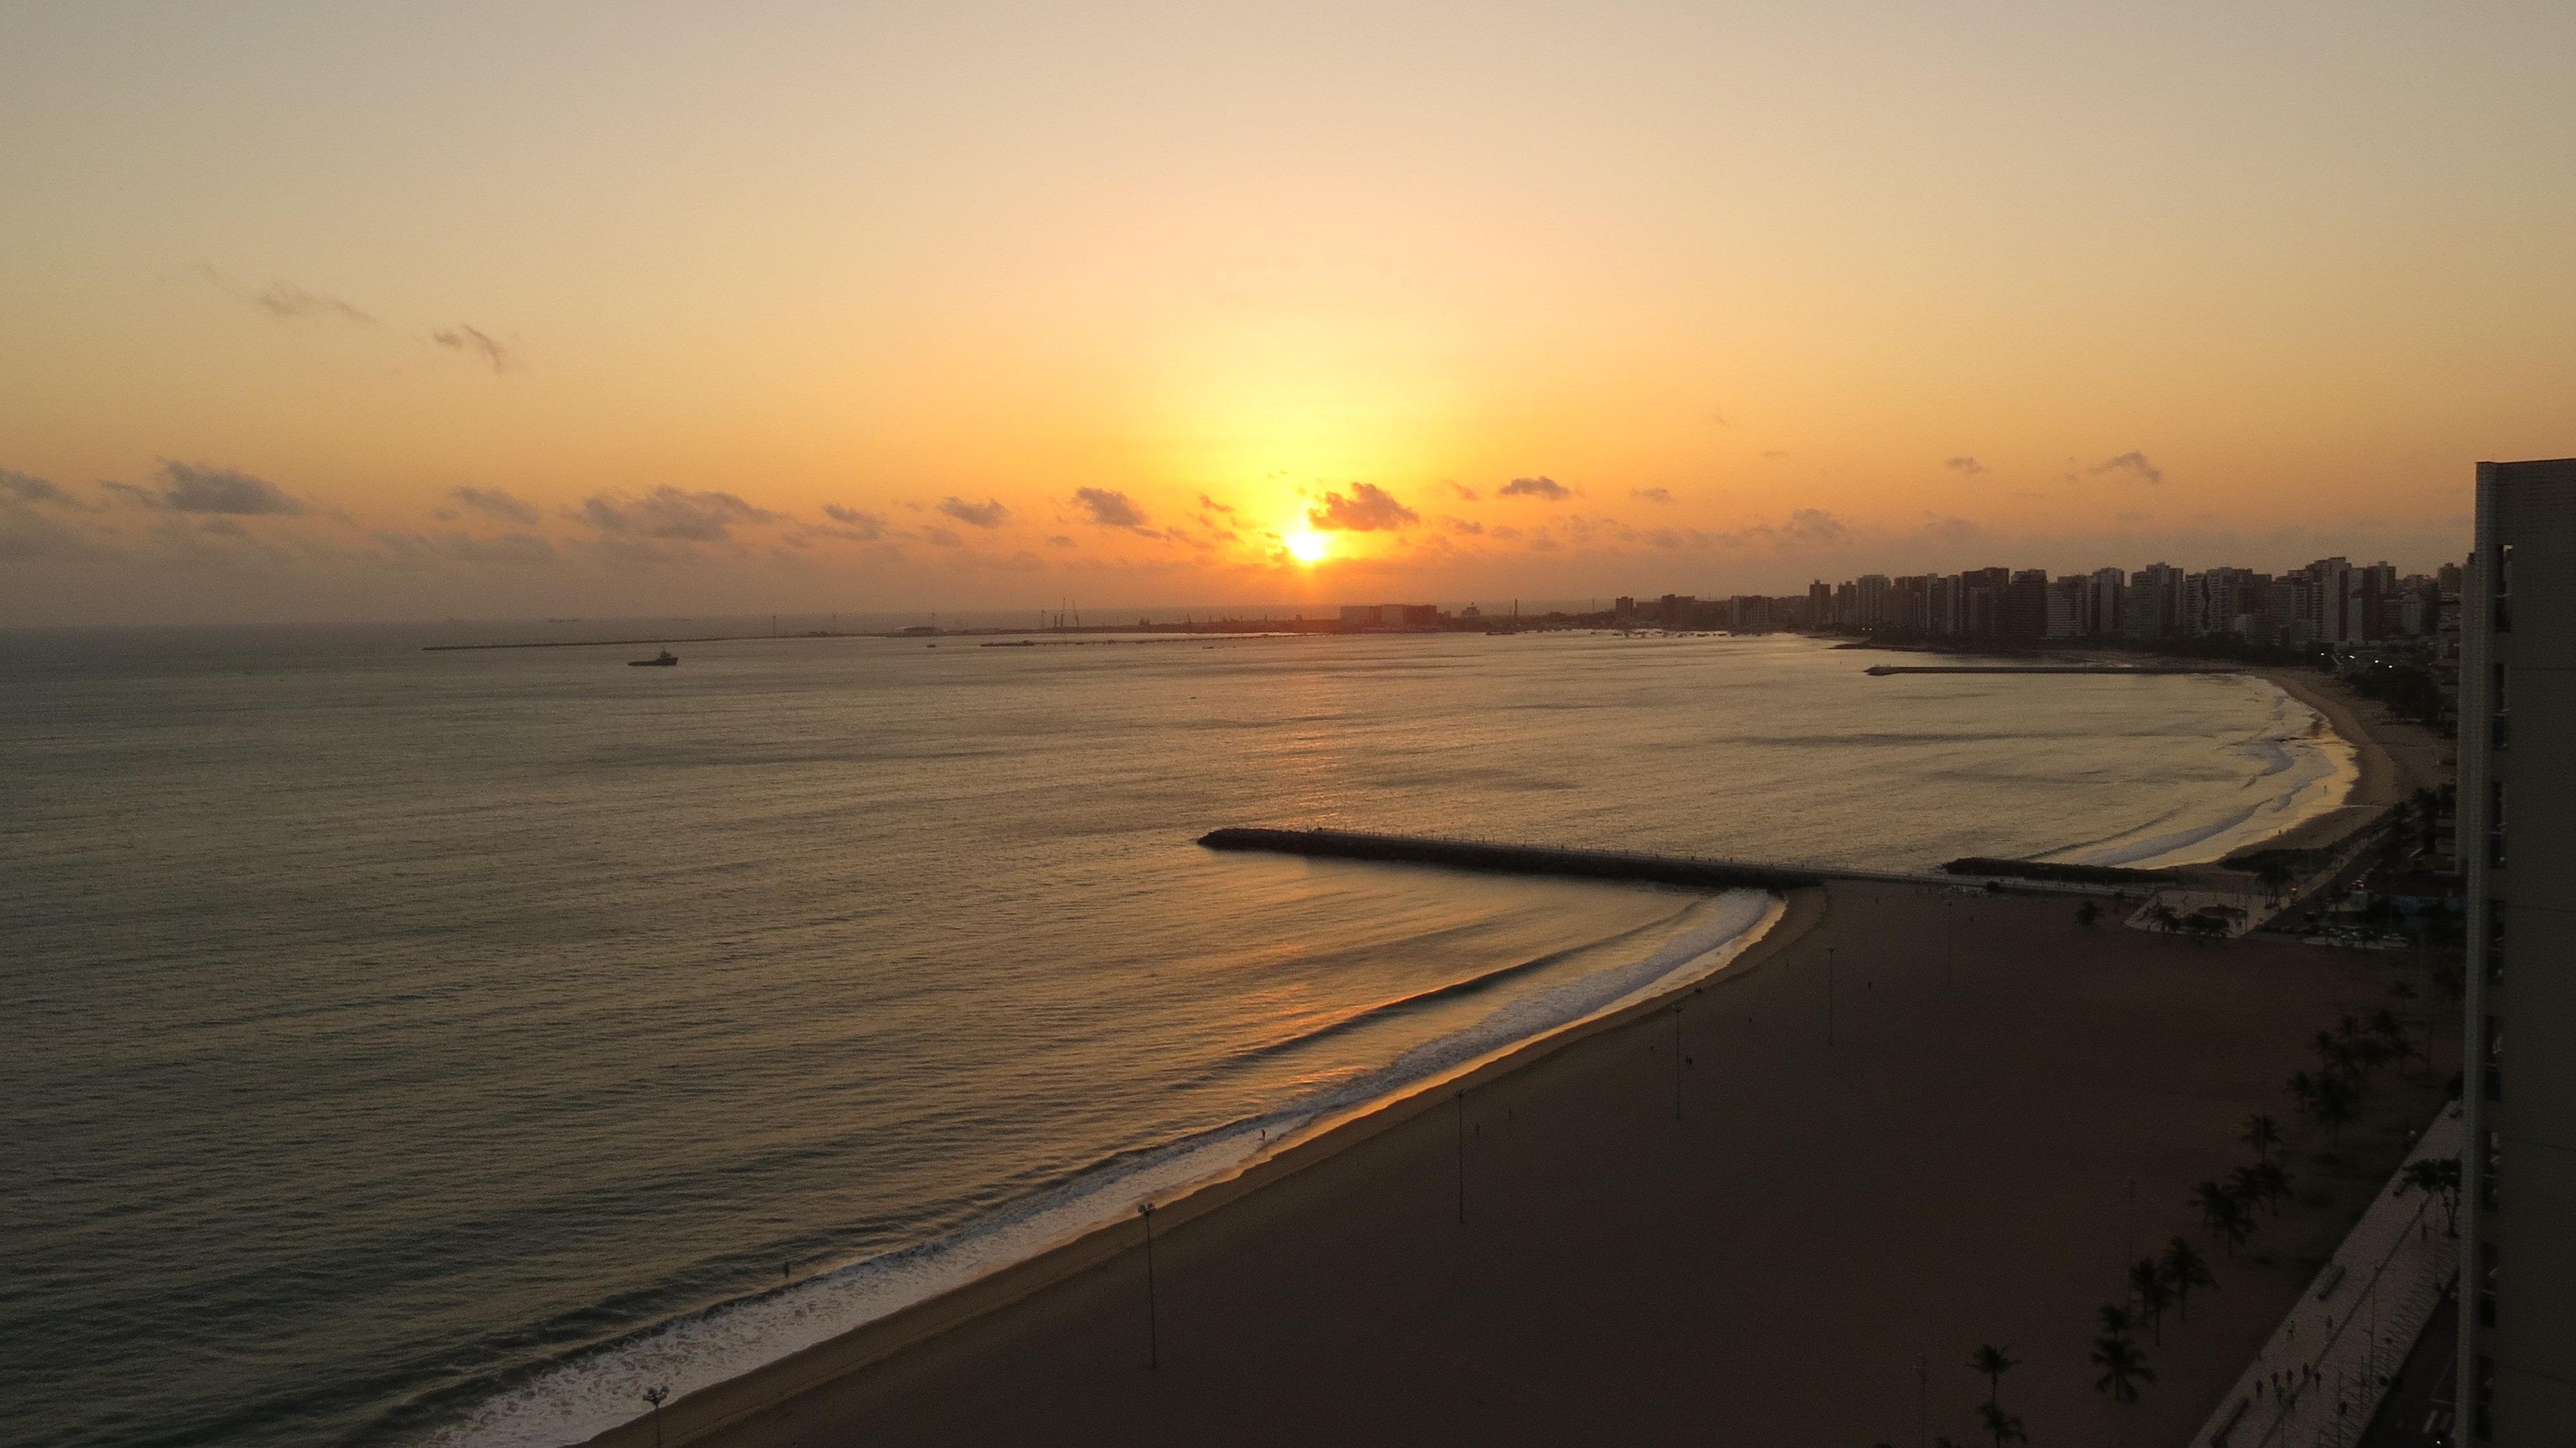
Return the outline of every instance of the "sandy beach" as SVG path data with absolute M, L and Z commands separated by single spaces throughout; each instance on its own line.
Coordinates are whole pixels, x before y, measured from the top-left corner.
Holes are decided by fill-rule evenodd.
M 2253 672 L 2319 713 L 2330 728 L 2353 748 L 2359 772 L 2343 807 L 2320 814 L 2262 843 L 2262 848 L 2314 849 L 2332 846 L 2378 817 L 2388 806 L 2410 798 L 2419 789 L 2437 787 L 2450 779 L 2450 746 L 2424 726 L 2393 717 L 2377 702 L 2365 699 L 2334 678 L 2309 670 L 2267 669 Z
M 1985 1385 L 1963 1366 L 1980 1342 L 2023 1358 L 2002 1395 L 2040 1441 L 2180 1442 L 2198 1424 L 2425 1120 L 2454 1059 L 2443 1045 L 2427 1081 L 2386 1082 L 2329 1166 L 2281 1088 L 2315 1031 L 2381 1004 L 2397 958 L 2265 942 L 2197 943 L 2078 923 L 2066 899 L 1949 895 L 1901 886 L 1843 885 L 1800 893 L 1774 933 L 1717 982 L 1524 1050 L 1475 1075 L 1349 1124 L 1247 1178 L 1157 1213 L 1152 1351 L 1140 1230 L 1116 1229 L 663 1410 L 664 1441 L 742 1445 L 1032 1442 L 1902 1442 L 1929 1428 L 1968 1441 Z M 2159 1376 L 2139 1405 L 2115 1406 L 2093 1391 L 2086 1361 L 2094 1305 L 2122 1297 L 2121 1263 L 2181 1232 L 2221 1260 L 2187 1203 L 2192 1185 L 2239 1165 L 2241 1120 L 2256 1110 L 2284 1120 L 2300 1194 L 2146 1350 Z M 596 1441 L 653 1442 L 641 1420 Z

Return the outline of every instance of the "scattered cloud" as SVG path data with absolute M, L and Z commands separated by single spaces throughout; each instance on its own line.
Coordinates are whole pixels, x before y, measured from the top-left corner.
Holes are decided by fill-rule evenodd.
M 373 537 L 399 563 L 450 561 L 524 566 L 552 563 L 560 557 L 554 545 L 538 535 L 514 532 L 487 539 L 456 533 L 433 537 L 409 533 L 378 532 Z
M 297 516 L 310 512 L 310 506 L 268 481 L 236 470 L 165 460 L 156 475 L 164 485 L 157 489 L 113 482 L 102 485 L 127 494 L 145 506 L 175 512 L 227 515 Z
M 989 498 L 982 504 L 973 504 L 954 496 L 947 496 L 939 505 L 939 512 L 977 528 L 990 530 L 1000 527 L 1009 515 L 1009 509 L 997 500 Z
M 1198 497 L 1199 504 L 1203 509 L 1220 514 L 1233 515 L 1237 510 L 1232 506 L 1220 503 L 1205 493 L 1201 493 Z
M 467 356 L 487 367 L 497 376 L 514 370 L 520 365 L 514 349 L 475 327 L 461 324 L 454 328 L 432 332 L 429 339 L 438 346 Z
M 1058 534 L 1049 536 L 1045 541 L 1048 546 L 1058 548 L 1071 549 L 1077 546 L 1074 539 L 1067 535 Z
M 1376 484 L 1355 483 L 1347 497 L 1336 491 L 1326 491 L 1320 504 L 1308 509 L 1308 523 L 1317 530 L 1358 532 L 1402 529 L 1420 522 L 1419 515 Z
M 883 536 L 888 522 L 883 517 L 835 503 L 824 505 L 821 510 L 825 516 L 843 525 L 848 531 L 840 536 L 852 537 L 859 541 L 873 541 Z
M 1967 476 L 1974 476 L 1988 471 L 1975 457 L 1963 455 L 1948 458 L 1944 460 L 1943 466 Z
M 1147 532 L 1148 515 L 1122 491 L 1084 487 L 1076 490 L 1071 501 L 1087 513 L 1090 521 L 1096 526 Z
M 81 507 L 65 491 L 49 480 L 9 469 L 0 469 L 0 498 L 28 504 L 43 503 L 66 507 Z
M 742 523 L 780 521 L 781 515 L 751 504 L 737 495 L 719 491 L 686 491 L 666 484 L 643 497 L 603 493 L 587 498 L 574 516 L 606 535 L 629 538 L 703 542 L 728 541 L 733 527 Z
M 535 505 L 501 490 L 462 486 L 451 490 L 449 496 L 466 507 L 496 519 L 533 526 L 538 520 L 539 512 Z
M 1498 489 L 1498 496 L 1531 496 L 1554 500 L 1561 500 L 1571 495 L 1571 490 L 1547 476 L 1516 477 Z
M 2097 475 L 2109 472 L 2126 472 L 2151 485 L 2160 484 L 2164 477 L 2162 470 L 2151 462 L 2142 451 L 2132 450 L 2107 459 L 2089 470 Z
M 1443 516 L 1440 520 L 1440 526 L 1448 532 L 1463 535 L 1482 535 L 1486 530 L 1481 522 L 1450 516 Z
M 950 528 L 933 525 L 919 530 L 918 537 L 936 546 L 948 548 L 961 548 L 964 544 L 963 537 Z
M 281 321 L 319 319 L 366 327 L 381 325 L 376 317 L 338 297 L 314 293 L 291 283 L 279 281 L 258 292 L 249 294 L 247 298 L 252 305 Z
M 1630 489 L 1630 497 L 1645 502 L 1667 505 L 1672 504 L 1675 500 L 1668 488 L 1656 487 Z
M 1480 494 L 1476 489 L 1449 480 L 1447 484 L 1462 501 L 1472 502 L 1480 500 Z

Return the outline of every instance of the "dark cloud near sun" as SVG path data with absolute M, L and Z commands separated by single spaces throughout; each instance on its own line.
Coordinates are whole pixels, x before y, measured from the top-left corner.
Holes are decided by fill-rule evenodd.
M 1563 500 L 1571 495 L 1572 490 L 1549 476 L 1516 477 L 1498 489 L 1498 496 L 1525 496 L 1556 500 Z
M 755 506 L 733 493 L 717 491 L 687 491 L 667 484 L 643 496 L 603 493 L 587 498 L 573 516 L 605 535 L 625 538 L 701 542 L 727 542 L 734 527 L 743 523 L 780 521 L 781 515 Z
M 1220 503 L 1207 494 L 1203 493 L 1198 496 L 1198 502 L 1203 509 L 1220 514 L 1232 515 L 1237 511 L 1233 506 Z
M 111 482 L 101 485 L 128 495 L 147 507 L 174 512 L 237 516 L 300 516 L 311 511 L 310 505 L 264 479 L 236 470 L 165 459 L 156 474 L 161 484 L 158 488 Z
M 982 504 L 969 503 L 955 496 L 947 496 L 939 505 L 938 510 L 945 515 L 978 528 L 988 530 L 998 528 L 1009 516 L 1009 509 L 997 500 L 989 498 Z
M 460 324 L 453 328 L 432 332 L 428 339 L 439 347 L 465 355 L 498 375 L 514 370 L 521 364 L 513 347 L 472 326 Z
M 1393 531 L 1419 523 L 1419 515 L 1376 484 L 1355 483 L 1348 497 L 1337 491 L 1327 491 L 1320 502 L 1307 510 L 1310 527 L 1325 531 Z
M 1085 487 L 1076 490 L 1072 498 L 1074 505 L 1084 511 L 1095 526 L 1125 529 L 1140 532 L 1147 531 L 1148 515 L 1122 491 Z
M 535 505 L 501 490 L 459 486 L 451 490 L 449 496 L 467 508 L 499 520 L 532 526 L 539 521 L 539 511 Z
M 2115 472 L 2125 472 L 2150 485 L 2161 484 L 2165 474 L 2141 451 L 2135 449 L 2107 459 L 2091 468 L 2090 472 L 2096 475 Z

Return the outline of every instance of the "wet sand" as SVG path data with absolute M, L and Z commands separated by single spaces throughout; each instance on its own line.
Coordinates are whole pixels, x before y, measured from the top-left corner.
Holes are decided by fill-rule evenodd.
M 2354 748 L 2359 774 L 2343 807 L 2320 814 L 2256 847 L 2309 849 L 2332 847 L 2377 819 L 2391 805 L 2410 798 L 2418 788 L 2436 788 L 2451 778 L 2451 746 L 2422 726 L 2390 716 L 2381 704 L 2363 698 L 2332 677 L 2306 670 L 2259 670 L 2256 674 L 2320 713 L 2330 728 Z
M 1156 1213 L 1155 1369 L 1149 1369 L 1146 1259 L 1129 1224 L 664 1409 L 664 1441 L 740 1445 L 1247 1442 L 1911 1443 L 1920 1428 L 1972 1442 L 1986 1385 L 1963 1366 L 1978 1343 L 2004 1344 L 2026 1363 L 2004 1381 L 2003 1400 L 2039 1441 L 2182 1442 L 2197 1426 L 2439 1102 L 2432 1085 L 2386 1083 L 2333 1166 L 2322 1166 L 2281 1085 L 2313 1034 L 2349 1010 L 2374 1010 L 2409 961 L 2270 941 L 2193 942 L 2077 922 L 2066 898 L 1963 896 L 1893 884 L 1802 890 L 1773 934 L 1680 1007 L 1657 1003 L 1528 1048 L 1477 1074 L 1350 1123 L 1247 1178 Z M 2159 1376 L 2139 1405 L 2115 1407 L 2091 1389 L 2092 1308 L 2123 1296 L 2122 1261 L 2183 1232 L 2212 1256 L 2220 1283 L 2145 1348 Z M 2285 1122 L 2301 1196 L 2234 1261 L 2197 1231 L 2190 1187 L 2249 1159 L 2235 1137 L 2257 1109 Z M 641 1420 L 597 1441 L 652 1443 Z

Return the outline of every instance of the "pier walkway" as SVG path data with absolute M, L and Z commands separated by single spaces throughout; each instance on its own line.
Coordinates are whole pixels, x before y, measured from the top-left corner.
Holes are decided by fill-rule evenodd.
M 2136 881 L 2043 879 L 2007 874 L 1883 871 L 1828 865 L 1767 863 L 1718 858 L 1505 843 L 1465 839 L 1320 829 L 1222 828 L 1201 837 L 1199 844 L 1210 849 L 1263 851 L 1312 857 L 1425 864 L 1489 872 L 1578 877 L 1723 889 L 1744 888 L 1784 891 L 1841 880 L 1907 884 L 1964 891 L 2108 896 L 2154 889 L 2157 881 L 2142 872 Z

